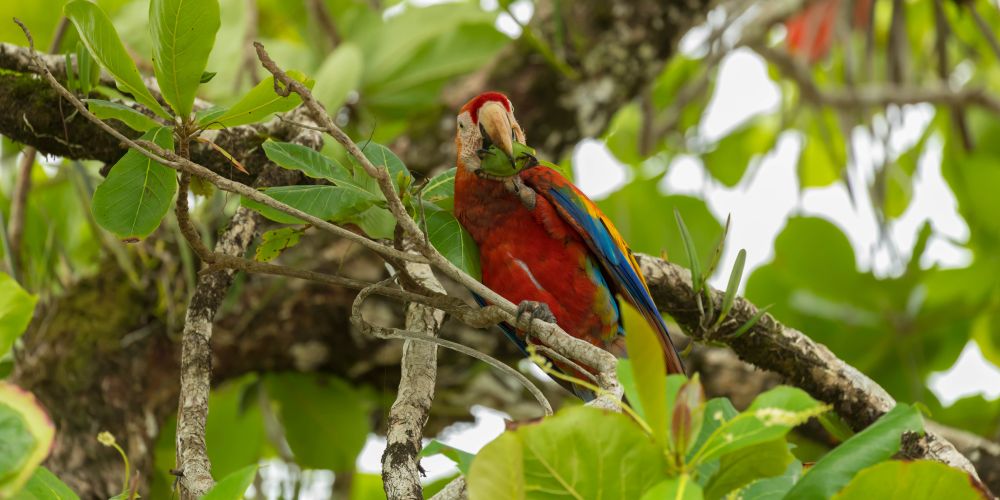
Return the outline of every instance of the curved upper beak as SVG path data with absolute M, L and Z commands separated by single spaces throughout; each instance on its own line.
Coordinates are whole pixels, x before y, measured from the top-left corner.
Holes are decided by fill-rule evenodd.
M 513 158 L 513 148 L 512 125 L 508 117 L 508 114 L 503 105 L 497 102 L 488 102 L 480 108 L 478 116 L 478 121 L 482 131 L 487 135 L 489 140 L 508 156 L 508 158 Z

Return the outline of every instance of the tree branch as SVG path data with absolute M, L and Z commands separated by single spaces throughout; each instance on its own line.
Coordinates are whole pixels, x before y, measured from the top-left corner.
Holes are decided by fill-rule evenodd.
M 856 430 L 865 428 L 896 405 L 896 401 L 879 385 L 853 367 L 838 358 L 824 346 L 813 341 L 803 333 L 782 324 L 769 314 L 765 314 L 749 331 L 739 336 L 731 335 L 758 312 L 757 306 L 742 298 L 736 299 L 729 315 L 709 338 L 701 328 L 701 317 L 697 305 L 698 294 L 693 290 L 689 271 L 677 265 L 637 253 L 637 259 L 659 309 L 673 317 L 695 340 L 722 342 L 734 350 L 743 360 L 781 375 L 785 380 L 805 390 L 818 399 L 831 404 L 837 413 Z M 924 449 L 910 450 L 913 458 L 929 458 L 962 470 L 979 480 L 975 469 L 966 457 L 962 455 L 947 441 L 932 432 L 927 432 Z M 715 310 L 720 310 L 725 293 L 712 288 Z

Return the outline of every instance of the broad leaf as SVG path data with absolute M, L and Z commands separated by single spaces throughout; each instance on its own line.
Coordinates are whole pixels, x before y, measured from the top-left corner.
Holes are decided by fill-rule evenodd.
M 84 99 L 83 101 L 87 103 L 88 108 L 94 115 L 103 120 L 114 119 L 119 121 L 136 131 L 145 132 L 156 127 L 160 126 L 156 121 L 128 106 L 115 102 L 98 99 Z
M 427 234 L 428 240 L 441 254 L 457 267 L 476 279 L 481 276 L 481 272 L 478 247 L 471 236 L 450 212 L 425 204 L 425 211 Z
M 274 259 L 284 251 L 298 244 L 303 231 L 302 229 L 290 227 L 285 227 L 265 232 L 261 236 L 261 244 L 256 248 L 255 255 L 255 260 L 262 262 L 267 262 Z
M 701 486 L 686 474 L 681 474 L 680 476 L 662 481 L 646 492 L 641 498 L 643 500 L 701 500 L 704 496 Z
M 55 429 L 51 419 L 32 394 L 14 385 L 0 381 L 0 498 L 5 498 L 12 495 L 21 489 L 50 451 L 54 437 Z
M 112 168 L 107 178 L 97 188 L 93 196 L 92 209 L 97 223 L 123 240 L 135 240 L 150 235 L 159 225 L 161 220 L 168 210 L 177 188 L 175 171 L 152 160 L 131 148 Z M 164 127 L 158 127 L 145 133 L 142 138 L 153 142 L 167 150 L 173 150 L 172 129 Z
M 39 466 L 20 492 L 13 497 L 16 500 L 78 500 L 79 498 L 66 484 L 45 467 Z
M 263 143 L 262 147 L 267 157 L 276 164 L 288 169 L 299 170 L 309 177 L 317 179 L 325 179 L 338 184 L 345 183 L 353 183 L 350 172 L 345 167 L 335 160 L 315 150 L 301 145 L 284 142 L 279 142 L 268 140 Z
M 828 498 L 847 484 L 861 469 L 887 459 L 900 450 L 903 432 L 923 432 L 923 423 L 919 412 L 909 405 L 898 404 L 894 408 L 868 427 L 832 450 L 817 462 L 789 492 L 786 498 L 790 500 L 812 498 Z
M 632 375 L 638 394 L 644 420 L 650 427 L 657 442 L 665 448 L 668 444 L 669 426 L 666 389 L 667 385 L 666 369 L 661 344 L 657 337 L 658 333 L 653 331 L 646 320 L 629 304 L 623 302 L 620 306 L 622 317 L 627 333 L 625 337 Z
M 794 485 L 802 474 L 803 468 L 802 464 L 797 460 L 793 460 L 786 469 L 782 475 L 775 477 L 757 480 L 739 492 L 740 497 L 746 500 L 781 500 Z
M 755 156 L 767 153 L 774 145 L 779 128 L 776 117 L 772 116 L 753 118 L 721 139 L 714 149 L 703 156 L 705 166 L 715 179 L 730 187 L 736 186 L 742 178 L 750 162 Z
M 327 469 L 339 471 L 353 470 L 356 458 L 364 444 L 370 428 L 367 398 L 342 380 L 334 378 L 320 379 L 312 375 L 288 373 L 268 375 L 265 380 L 269 396 L 276 405 L 276 410 L 285 432 L 285 436 L 298 464 L 306 468 Z
M 454 205 L 454 184 L 457 168 L 451 168 L 431 178 L 428 182 L 422 189 L 420 197 L 424 201 L 432 203 L 448 211 L 453 211 Z
M 244 498 L 244 494 L 251 485 L 257 473 L 258 466 L 255 464 L 243 468 L 228 475 L 222 479 L 206 494 L 202 497 L 202 500 L 239 500 Z
M 153 43 L 153 62 L 155 74 L 163 96 L 179 117 L 188 118 L 191 113 L 196 91 L 200 83 L 220 25 L 220 13 L 218 0 L 151 0 L 149 10 L 150 27 Z
M 349 93 L 359 87 L 361 79 L 364 61 L 362 52 L 355 44 L 349 42 L 341 44 L 332 52 L 326 58 L 315 74 L 316 84 L 312 92 L 315 98 L 322 104 L 331 115 L 336 115 L 337 111 L 344 103 Z
M 387 209 L 377 206 L 372 206 L 360 212 L 347 218 L 343 222 L 356 224 L 368 236 L 375 239 L 390 239 L 393 237 L 396 224 L 396 220 Z
M 506 433 L 482 449 L 473 461 L 468 477 L 470 498 L 485 499 L 500 499 L 525 498 L 525 492 L 531 492 L 535 496 L 581 498 L 640 498 L 645 492 L 664 479 L 665 459 L 661 449 L 626 416 L 585 407 L 572 407 L 564 410 L 538 424 L 527 425 Z
M 373 200 L 369 195 L 351 187 L 320 185 L 297 185 L 293 186 L 282 186 L 265 189 L 262 192 L 271 198 L 323 220 L 330 220 L 339 221 L 358 213 L 371 205 Z M 259 212 L 267 218 L 276 222 L 290 224 L 304 224 L 304 221 L 273 208 L 244 197 L 241 200 L 242 205 L 255 210 Z
M 108 16 L 95 4 L 86 0 L 74 0 L 64 6 L 64 13 L 73 23 L 87 49 L 100 64 L 116 79 L 119 89 L 132 95 L 136 100 L 162 117 L 169 119 L 170 115 L 162 108 L 147 88 L 134 63 L 123 45 L 115 28 Z
M 832 498 L 839 500 L 869 499 L 874 498 L 881 500 L 933 500 L 946 498 L 953 500 L 985 500 L 992 498 L 985 491 L 975 488 L 969 475 L 957 469 L 939 462 L 927 460 L 905 461 L 891 460 L 861 470 L 844 489 Z
M 211 391 L 209 399 L 209 414 L 206 424 L 205 436 L 213 477 L 218 478 L 224 477 L 246 467 L 257 463 L 265 453 L 267 443 L 264 420 L 258 404 L 246 404 L 250 397 L 256 397 L 258 389 L 258 379 L 251 374 L 229 382 Z
M 267 77 L 250 90 L 235 104 L 223 113 L 219 115 L 212 114 L 204 116 L 199 120 L 200 124 L 209 128 L 224 128 L 266 121 L 274 114 L 287 112 L 298 106 L 301 102 L 301 98 L 296 94 L 292 93 L 284 97 L 277 94 L 274 89 L 274 82 L 273 77 Z M 289 76 L 311 88 L 314 82 L 298 71 L 287 71 Z
M 800 389 L 784 386 L 780 386 L 758 396 L 747 410 L 719 426 L 696 453 L 692 461 L 696 463 L 703 463 L 747 447 L 782 437 L 794 427 L 823 412 L 826 408 Z
M 705 498 L 712 500 L 721 498 L 730 491 L 740 488 L 758 479 L 782 475 L 794 459 L 785 440 L 781 438 L 764 442 L 721 456 L 719 472 L 711 478 L 705 488 Z
M 17 338 L 21 336 L 28 326 L 32 318 L 35 306 L 38 298 L 24 290 L 14 279 L 5 273 L 0 272 L 0 357 L 5 356 L 10 350 Z
M 412 175 L 400 159 L 386 146 L 371 141 L 362 145 L 363 154 L 376 168 L 383 167 L 387 169 L 393 184 L 398 193 L 401 184 L 408 185 L 412 182 Z M 376 180 L 367 175 L 363 168 L 351 157 L 355 172 L 355 179 L 359 184 L 368 186 L 369 191 L 382 195 Z M 360 176 L 364 176 L 368 181 L 363 180 Z

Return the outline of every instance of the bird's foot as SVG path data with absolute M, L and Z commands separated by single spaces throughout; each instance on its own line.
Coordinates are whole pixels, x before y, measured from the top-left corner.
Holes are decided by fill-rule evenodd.
M 519 175 L 515 175 L 510 177 L 506 178 L 504 185 L 509 192 L 516 195 L 527 209 L 533 210 L 536 204 L 536 192 L 530 187 L 525 185 Z
M 533 320 L 538 319 L 547 322 L 556 323 L 556 318 L 547 304 L 542 302 L 532 301 L 523 301 L 517 306 L 516 315 L 517 328 L 523 331 L 528 331 Z

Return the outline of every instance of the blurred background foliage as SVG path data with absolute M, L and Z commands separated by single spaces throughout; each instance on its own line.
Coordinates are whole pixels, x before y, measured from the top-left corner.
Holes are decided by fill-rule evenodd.
M 1000 435 L 1000 399 L 972 394 L 945 406 L 929 386 L 930 374 L 950 369 L 971 342 L 994 367 L 1000 367 L 1000 126 L 997 115 L 975 107 L 917 106 L 927 125 L 912 126 L 913 108 L 833 107 L 802 92 L 799 81 L 767 58 L 767 76 L 780 93 L 779 106 L 732 120 L 722 132 L 708 134 L 702 120 L 712 103 L 732 40 L 713 33 L 728 17 L 721 6 L 689 35 L 652 85 L 615 114 L 606 132 L 558 158 L 583 182 L 602 160 L 589 152 L 610 153 L 622 179 L 598 201 L 636 251 L 682 259 L 685 251 L 670 212 L 680 210 L 702 255 L 708 255 L 731 208 L 710 193 L 768 189 L 755 184 L 763 169 L 774 168 L 780 143 L 793 140 L 794 207 L 773 242 L 773 254 L 757 256 L 744 293 L 758 305 L 769 305 L 775 318 L 828 346 L 835 354 L 874 379 L 900 401 L 923 403 L 934 420 L 996 440 Z M 211 104 L 229 105 L 261 77 L 247 41 L 261 39 L 275 59 L 316 79 L 316 94 L 355 138 L 393 145 L 452 126 L 454 106 L 479 89 L 474 84 L 516 40 L 535 5 L 530 2 L 458 2 L 430 5 L 419 2 L 343 0 L 221 0 L 222 24 L 207 68 L 217 73 L 198 96 Z M 339 379 L 297 374 L 262 373 L 227 382 L 213 392 L 208 433 L 214 476 L 220 477 L 265 457 L 289 464 L 284 491 L 289 495 L 331 479 L 309 474 L 310 469 L 350 473 L 373 425 L 372 412 L 386 412 L 393 388 L 351 387 Z M 171 316 L 196 275 L 190 254 L 183 248 L 175 261 L 162 264 L 175 272 L 170 280 L 147 281 L 133 262 L 153 262 L 142 246 L 126 247 L 96 228 L 88 203 L 99 179 L 99 164 L 39 156 L 27 210 L 20 276 L 24 286 L 45 300 L 67 292 L 80 278 L 96 272 L 101 255 L 113 255 L 133 281 L 158 289 L 157 315 Z M 872 29 L 843 30 L 822 54 L 794 59 L 816 86 L 851 91 L 856 85 L 895 88 L 940 87 L 941 78 L 936 59 L 935 1 L 904 1 L 907 22 L 903 50 L 889 50 L 893 2 L 875 1 Z M 973 8 L 989 27 L 1000 26 L 997 3 L 989 0 L 940 1 L 949 28 L 947 82 L 1000 94 L 1000 54 L 971 13 Z M 957 238 L 925 217 L 918 219 L 914 237 L 899 238 L 895 226 L 912 211 L 916 183 L 938 167 L 956 206 L 920 207 L 920 211 L 958 211 L 968 236 Z M 143 70 L 150 70 L 147 0 L 99 0 Z M 855 212 L 878 232 L 871 247 L 860 247 L 834 218 L 802 208 L 810 190 L 839 189 L 848 194 Z M 50 44 L 63 0 L 0 3 L 0 20 L 17 16 L 31 27 L 39 48 Z M 156 446 L 155 498 L 168 498 L 174 439 L 167 421 Z M 20 147 L 5 138 L 0 161 L 0 210 L 7 220 Z M 205 227 L 219 227 L 238 201 L 217 193 L 197 203 L 197 215 Z M 676 192 L 666 180 L 681 161 L 696 164 L 705 177 L 702 192 Z M 382 495 L 377 475 L 356 474 L 351 498 L 373 498 Z M 24 44 L 17 26 L 0 22 L 0 41 Z M 962 256 L 942 264 L 928 253 L 943 244 Z M 736 226 L 755 227 L 755 214 L 732 212 Z M 732 236 L 727 244 L 727 257 L 747 244 Z M 170 217 L 161 232 L 177 239 L 176 224 Z M 785 51 L 780 27 L 772 37 L 774 50 Z M 70 51 L 77 43 L 71 29 L 61 46 Z M 902 76 L 888 70 L 902 58 L 907 64 Z M 8 272 L 13 264 L 4 244 L 0 252 Z M 723 262 L 715 279 L 725 279 L 729 263 Z M 917 138 L 896 140 L 902 128 Z M 12 361 L 8 356 L 0 370 L 6 377 Z M 516 23 L 506 10 L 522 14 Z

